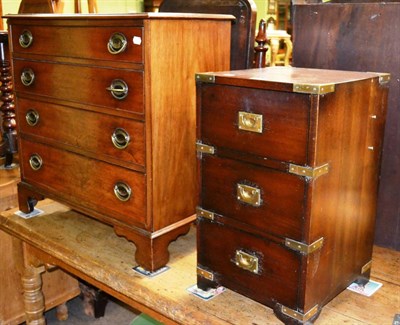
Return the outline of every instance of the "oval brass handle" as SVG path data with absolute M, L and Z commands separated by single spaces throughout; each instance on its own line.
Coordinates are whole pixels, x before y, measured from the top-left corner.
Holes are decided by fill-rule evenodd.
M 239 267 L 246 270 L 254 273 L 258 273 L 259 271 L 259 262 L 258 257 L 247 253 L 241 250 L 237 250 L 235 256 L 235 264 Z
M 114 79 L 116 80 L 113 80 L 110 86 L 110 87 L 105 88 L 109 91 L 110 91 L 113 97 L 119 100 L 121 100 L 127 97 L 128 93 L 128 86 L 125 81 L 118 79 Z
M 29 159 L 29 163 L 31 168 L 36 171 L 37 170 L 38 170 L 42 167 L 43 163 L 43 161 L 39 154 L 33 154 Z
M 19 42 L 20 46 L 24 48 L 28 48 L 32 44 L 33 40 L 33 36 L 31 32 L 28 30 L 24 30 L 20 36 L 19 37 Z
M 31 109 L 27 111 L 26 116 L 26 120 L 28 124 L 28 125 L 33 126 L 37 125 L 37 124 L 39 121 L 39 114 L 36 110 L 32 109 Z
M 22 82 L 24 86 L 28 86 L 32 85 L 35 79 L 35 75 L 32 69 L 28 68 L 26 69 L 24 69 L 21 74 L 21 82 Z
M 117 182 L 114 187 L 114 193 L 115 195 L 119 200 L 124 202 L 129 200 L 132 194 L 132 191 L 129 185 L 123 182 Z
M 240 201 L 251 205 L 257 207 L 261 205 L 261 192 L 259 188 L 254 187 L 242 184 L 237 184 L 237 199 Z
M 114 146 L 118 149 L 123 149 L 127 147 L 129 145 L 130 141 L 130 136 L 128 132 L 125 129 L 121 128 L 116 128 L 113 133 L 111 137 L 112 142 Z
M 123 52 L 126 50 L 128 42 L 126 37 L 124 34 L 117 32 L 112 35 L 109 39 L 107 46 L 108 50 L 111 54 L 118 54 Z

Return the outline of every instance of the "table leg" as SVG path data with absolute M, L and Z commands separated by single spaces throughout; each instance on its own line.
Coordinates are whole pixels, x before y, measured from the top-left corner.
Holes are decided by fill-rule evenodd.
M 24 305 L 26 317 L 26 325 L 45 325 L 46 323 L 45 319 L 43 314 L 45 309 L 44 301 L 44 297 L 42 291 L 42 281 L 41 274 L 45 271 L 45 267 L 37 267 L 27 266 L 24 271 L 24 275 L 22 277 L 22 282 L 24 293 Z

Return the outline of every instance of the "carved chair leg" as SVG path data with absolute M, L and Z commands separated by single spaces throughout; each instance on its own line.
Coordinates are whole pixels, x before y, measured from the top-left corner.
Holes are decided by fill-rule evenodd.
M 45 319 L 43 314 L 45 309 L 44 301 L 44 297 L 42 291 L 42 281 L 41 274 L 45 271 L 45 267 L 40 267 L 36 268 L 31 266 L 27 266 L 24 271 L 24 275 L 22 277 L 22 284 L 24 292 L 24 305 L 27 325 L 45 325 L 46 323 Z

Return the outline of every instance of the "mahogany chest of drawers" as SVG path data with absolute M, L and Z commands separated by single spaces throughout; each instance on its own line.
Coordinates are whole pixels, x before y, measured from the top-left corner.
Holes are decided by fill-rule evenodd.
M 125 237 L 136 244 L 136 262 L 146 270 L 153 271 L 165 265 L 168 260 L 168 244 L 177 237 L 187 232 L 195 216 L 195 205 L 197 189 L 196 177 L 195 128 L 195 72 L 229 70 L 229 42 L 232 17 L 227 15 L 161 14 L 148 13 L 119 15 L 8 15 L 8 20 L 18 123 L 21 176 L 19 187 L 19 203 L 21 211 L 30 212 L 38 199 L 48 197 L 66 204 L 79 211 L 113 226 L 116 233 Z
M 197 145 L 200 181 L 200 196 L 197 210 L 198 222 L 198 286 L 203 289 L 222 285 L 273 308 L 277 316 L 286 323 L 301 323 L 314 321 L 325 304 L 354 281 L 367 282 L 370 273 L 380 160 L 386 109 L 388 75 L 384 74 L 281 67 L 197 74 Z

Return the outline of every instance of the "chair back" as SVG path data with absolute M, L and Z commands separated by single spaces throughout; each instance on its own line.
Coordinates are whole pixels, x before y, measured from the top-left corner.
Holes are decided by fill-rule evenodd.
M 231 33 L 231 58 L 230 62 L 232 70 L 245 69 L 252 68 L 254 60 L 254 46 L 256 19 L 256 6 L 253 0 L 170 0 L 164 0 L 159 7 L 160 12 L 198 13 L 219 14 L 229 14 L 235 16 L 235 20 L 233 23 Z

